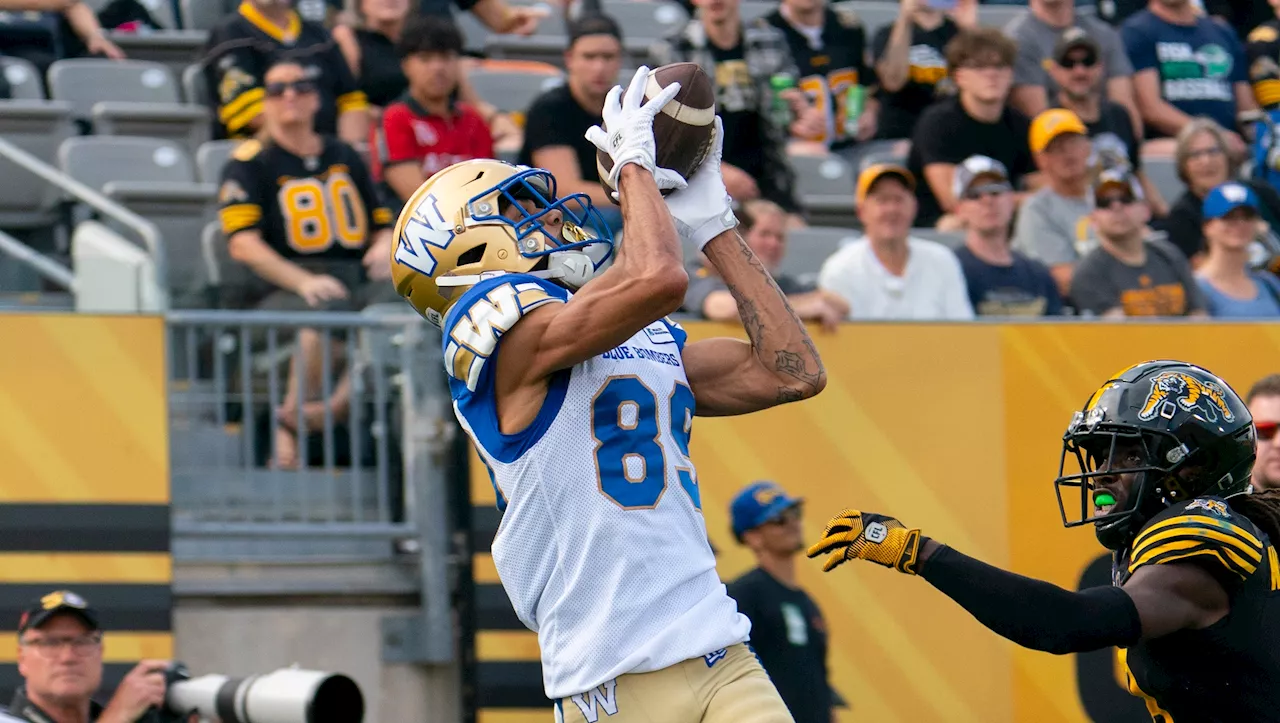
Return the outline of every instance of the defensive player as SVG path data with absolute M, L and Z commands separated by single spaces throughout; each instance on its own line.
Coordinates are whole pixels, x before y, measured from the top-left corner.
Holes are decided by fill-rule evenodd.
M 1094 523 L 1099 541 L 1114 552 L 1113 585 L 1074 592 L 992 567 L 928 538 L 891 517 L 848 509 L 829 523 L 823 539 L 808 550 L 810 558 L 830 552 L 823 569 L 829 571 L 847 559 L 861 558 L 923 577 L 997 633 L 1025 647 L 1060 654 L 1121 646 L 1130 692 L 1142 697 L 1157 723 L 1209 723 L 1231 721 L 1275 721 L 1280 713 L 1280 563 L 1272 541 L 1280 537 L 1280 492 L 1248 493 L 1255 454 L 1255 429 L 1247 406 L 1227 384 L 1203 368 L 1175 361 L 1152 361 L 1132 366 L 1105 383 L 1074 416 L 1064 436 L 1063 465 L 1055 483 L 1066 526 Z M 1080 489 L 1080 520 L 1068 520 L 1061 490 L 1074 487 Z M 1080 473 L 1063 474 L 1072 458 Z
M 393 271 L 396 288 L 423 316 L 443 329 L 444 360 L 457 416 L 488 468 L 504 515 L 492 547 L 495 566 L 520 620 L 539 634 L 546 695 L 555 701 L 557 721 L 690 721 L 781 722 L 792 718 L 745 642 L 750 628 L 717 576 L 702 514 L 696 472 L 687 455 L 693 416 L 742 414 L 816 395 L 825 385 L 825 373 L 811 339 L 765 269 L 734 230 L 736 223 L 720 172 L 721 129 L 717 118 L 712 156 L 687 180 L 655 165 L 654 117 L 679 88 L 673 84 L 642 105 L 648 70 L 641 67 L 621 102 L 621 87 L 610 91 L 602 113 L 609 132 L 594 127 L 587 136 L 610 156 L 628 237 L 610 267 L 601 271 L 613 239 L 585 193 L 556 198 L 554 178 L 546 171 L 485 160 L 467 161 L 442 170 L 411 196 L 397 224 Z M 664 316 L 680 307 L 688 283 L 681 256 L 681 239 L 705 253 L 735 297 L 750 342 L 720 337 L 686 344 L 686 332 Z M 664 201 L 659 185 L 675 189 Z

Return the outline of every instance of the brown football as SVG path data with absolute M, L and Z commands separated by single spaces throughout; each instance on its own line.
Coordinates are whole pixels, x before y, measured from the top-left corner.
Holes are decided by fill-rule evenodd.
M 714 132 L 714 119 L 716 112 L 715 89 L 711 80 L 697 63 L 681 62 L 661 66 L 650 71 L 644 100 L 651 99 L 672 82 L 679 82 L 681 87 L 676 96 L 666 104 L 654 120 L 657 166 L 670 169 L 687 178 L 702 164 L 710 150 Z M 597 163 L 602 185 L 612 190 L 607 178 L 613 166 L 613 160 L 603 151 L 597 151 Z

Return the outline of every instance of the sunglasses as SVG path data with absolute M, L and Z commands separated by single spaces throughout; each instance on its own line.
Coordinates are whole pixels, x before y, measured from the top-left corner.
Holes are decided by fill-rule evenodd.
M 1091 55 L 1070 58 L 1064 58 L 1059 65 L 1065 69 L 1074 69 L 1079 67 L 1088 68 L 1092 68 L 1096 66 L 1098 62 L 1098 57 Z
M 798 506 L 794 506 L 784 510 L 777 515 L 771 518 L 764 523 L 765 525 L 780 526 L 799 520 L 801 516 L 800 510 Z
M 1013 190 L 1008 184 L 998 183 L 993 184 L 989 184 L 966 190 L 961 197 L 966 200 L 978 200 L 988 197 L 998 197 Z
M 1272 422 L 1255 422 L 1256 436 L 1259 441 L 1271 441 L 1276 435 L 1278 430 L 1280 430 L 1280 423 Z
M 1104 209 L 1110 209 L 1118 205 L 1124 207 L 1133 204 L 1136 200 L 1132 195 L 1109 195 L 1096 198 L 1095 201 L 1097 208 Z
M 311 80 L 298 80 L 296 81 L 267 83 L 264 88 L 266 96 L 274 98 L 282 97 L 291 89 L 300 95 L 313 93 L 317 91 L 317 86 L 315 81 Z

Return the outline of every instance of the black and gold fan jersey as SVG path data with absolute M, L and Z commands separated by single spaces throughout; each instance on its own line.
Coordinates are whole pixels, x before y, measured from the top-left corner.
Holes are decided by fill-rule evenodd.
M 866 61 L 867 42 L 865 29 L 854 12 L 846 9 L 834 10 L 829 7 L 824 10 L 824 18 L 821 30 L 796 28 L 777 10 L 765 19 L 784 33 L 790 53 L 799 71 L 798 86 L 826 116 L 826 128 L 821 138 L 812 139 L 835 146 L 847 145 L 854 140 L 845 133 L 844 124 L 848 88 L 855 85 L 872 86 L 875 82 Z
M 1218 497 L 1202 497 L 1170 507 L 1146 524 L 1126 553 L 1118 557 L 1113 572 L 1114 583 L 1122 586 L 1135 571 L 1148 565 L 1196 563 L 1220 581 L 1230 598 L 1230 613 L 1209 628 L 1182 630 L 1157 639 L 1143 641 L 1122 652 L 1129 691 L 1143 698 L 1156 723 L 1226 723 L 1234 721 L 1276 721 L 1280 713 L 1280 559 L 1267 536 L 1249 520 Z
M 1249 64 L 1249 75 L 1255 97 L 1259 105 L 1265 109 L 1270 109 L 1280 106 L 1280 19 L 1273 18 L 1255 28 L 1246 38 L 1246 52 Z
M 366 166 L 355 150 L 341 141 L 326 137 L 322 153 L 316 158 L 301 158 L 276 145 L 249 139 L 239 146 L 224 169 L 219 195 L 221 226 L 226 238 L 246 229 L 258 229 L 266 243 L 286 258 L 361 259 L 372 231 L 389 228 L 394 220 L 391 211 L 380 202 Z
M 205 52 L 205 79 L 216 107 L 218 138 L 243 138 L 250 134 L 250 125 L 261 112 L 265 96 L 263 78 L 271 62 L 281 56 L 297 60 L 317 77 L 321 108 L 315 117 L 315 131 L 332 136 L 337 133 L 337 118 L 343 112 L 366 109 L 368 104 L 338 46 L 323 25 L 302 20 L 295 11 L 291 14 L 289 26 L 283 29 L 270 22 L 251 4 L 243 2 L 237 11 L 212 30 Z

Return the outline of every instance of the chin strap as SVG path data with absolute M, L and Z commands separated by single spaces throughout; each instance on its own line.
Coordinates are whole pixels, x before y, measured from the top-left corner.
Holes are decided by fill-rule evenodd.
M 580 251 L 566 251 L 549 254 L 548 268 L 545 270 L 524 272 L 528 275 L 549 280 L 559 280 L 572 289 L 580 288 L 596 274 L 596 264 L 589 255 Z M 493 271 L 480 274 L 445 276 L 436 279 L 436 285 L 440 287 L 455 287 L 472 286 L 485 279 L 511 273 L 507 271 Z

